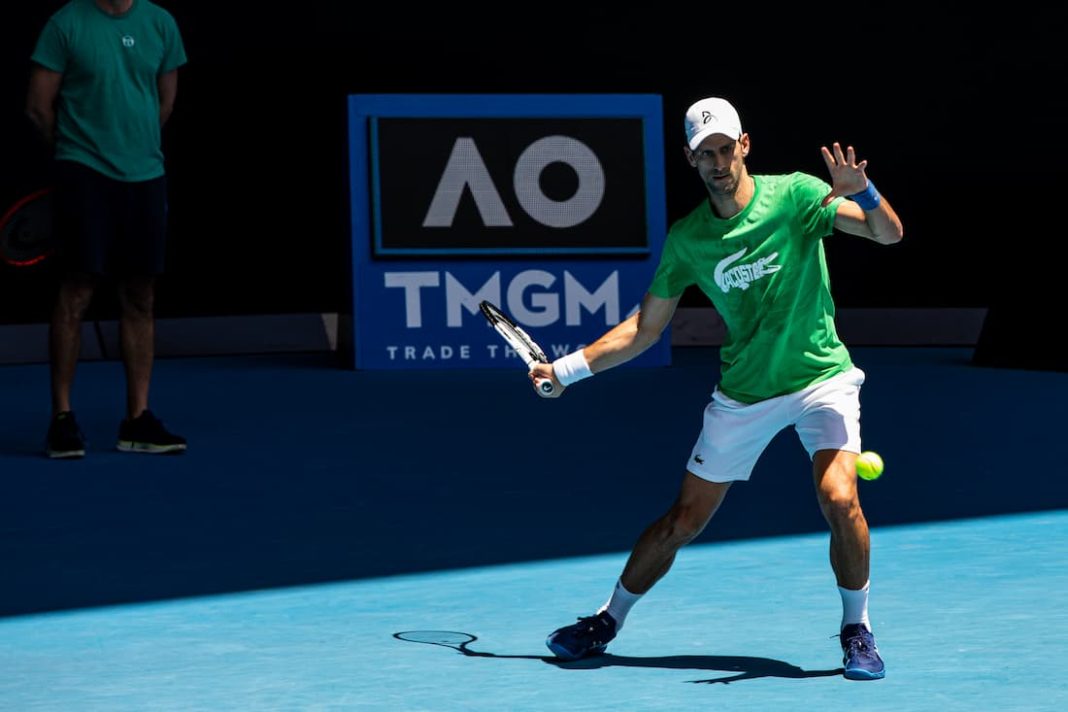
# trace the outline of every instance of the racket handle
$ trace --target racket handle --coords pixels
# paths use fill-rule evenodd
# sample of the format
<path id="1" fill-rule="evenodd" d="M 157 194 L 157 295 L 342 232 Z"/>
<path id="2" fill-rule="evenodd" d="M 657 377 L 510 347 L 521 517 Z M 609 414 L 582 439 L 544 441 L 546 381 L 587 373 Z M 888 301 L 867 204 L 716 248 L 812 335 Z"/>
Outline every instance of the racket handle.
<path id="1" fill-rule="evenodd" d="M 554 391 L 554 385 L 552 381 L 548 379 L 543 379 L 536 382 L 537 387 L 540 392 L 546 395 L 551 395 Z"/>
<path id="2" fill-rule="evenodd" d="M 549 395 L 553 393 L 554 389 L 554 385 L 551 379 L 537 379 L 535 382 L 536 386 L 541 393 L 545 395 Z M 534 369 L 534 365 L 540 363 L 525 352 L 521 351 L 518 353 L 530 371 Z"/>

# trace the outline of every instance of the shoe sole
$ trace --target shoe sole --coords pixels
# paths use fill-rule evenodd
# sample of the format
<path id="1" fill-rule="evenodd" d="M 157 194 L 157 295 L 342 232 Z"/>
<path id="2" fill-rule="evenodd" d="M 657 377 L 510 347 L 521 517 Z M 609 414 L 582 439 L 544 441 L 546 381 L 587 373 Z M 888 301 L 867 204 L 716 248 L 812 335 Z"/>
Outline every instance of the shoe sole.
<path id="1" fill-rule="evenodd" d="M 546 641 L 546 645 L 556 657 L 566 661 L 572 661 L 604 653 L 607 646 L 599 646 L 581 654 L 575 655 L 561 646 L 551 641 Z"/>
<path id="2" fill-rule="evenodd" d="M 51 459 L 73 459 L 85 457 L 85 449 L 81 450 L 55 451 L 46 450 L 46 455 Z"/>
<path id="3" fill-rule="evenodd" d="M 852 680 L 872 680 L 883 679 L 885 676 L 885 670 L 876 673 L 861 669 L 853 669 L 851 670 L 844 670 L 843 674 L 845 678 Z"/>
<path id="4" fill-rule="evenodd" d="M 187 448 L 186 444 L 174 445 L 154 445 L 154 444 L 120 440 L 115 447 L 120 451 L 148 454 L 160 454 L 184 452 Z"/>

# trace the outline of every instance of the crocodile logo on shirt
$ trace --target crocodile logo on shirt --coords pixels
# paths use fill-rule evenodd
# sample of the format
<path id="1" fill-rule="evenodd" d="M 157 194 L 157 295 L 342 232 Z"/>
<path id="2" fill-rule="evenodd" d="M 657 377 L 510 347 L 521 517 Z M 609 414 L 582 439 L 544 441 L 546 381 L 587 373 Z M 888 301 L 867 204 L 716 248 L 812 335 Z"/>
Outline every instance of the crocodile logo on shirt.
<path id="1" fill-rule="evenodd" d="M 717 264 L 714 273 L 714 280 L 723 292 L 727 293 L 731 288 L 748 289 L 751 283 L 765 276 L 781 270 L 781 265 L 775 265 L 769 264 L 779 256 L 777 252 L 750 263 L 740 264 L 734 264 L 746 254 L 748 247 L 742 249 L 726 257 Z"/>

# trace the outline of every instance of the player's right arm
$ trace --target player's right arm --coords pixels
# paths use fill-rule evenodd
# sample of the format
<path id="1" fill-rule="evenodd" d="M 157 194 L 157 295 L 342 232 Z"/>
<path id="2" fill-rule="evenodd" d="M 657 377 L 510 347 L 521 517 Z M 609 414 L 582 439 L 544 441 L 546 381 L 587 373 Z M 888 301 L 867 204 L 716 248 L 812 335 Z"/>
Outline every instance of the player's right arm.
<path id="1" fill-rule="evenodd" d="M 35 64 L 31 72 L 25 108 L 26 115 L 50 147 L 55 145 L 56 100 L 58 96 L 63 76 L 61 72 L 56 72 Z"/>
<path id="2" fill-rule="evenodd" d="M 681 296 L 665 298 L 646 293 L 638 312 L 614 327 L 581 351 L 592 373 L 597 373 L 622 364 L 636 357 L 659 341 L 663 332 L 670 323 Z M 566 388 L 557 377 L 553 364 L 536 364 L 532 372 L 532 379 L 548 378 L 552 380 L 555 387 L 552 398 L 557 396 Z"/>
<path id="3" fill-rule="evenodd" d="M 591 370 L 596 373 L 615 367 L 636 357 L 659 341 L 662 334 L 670 323 L 681 296 L 667 299 L 645 293 L 639 312 L 614 327 L 593 343 L 585 347 L 584 354 Z"/>

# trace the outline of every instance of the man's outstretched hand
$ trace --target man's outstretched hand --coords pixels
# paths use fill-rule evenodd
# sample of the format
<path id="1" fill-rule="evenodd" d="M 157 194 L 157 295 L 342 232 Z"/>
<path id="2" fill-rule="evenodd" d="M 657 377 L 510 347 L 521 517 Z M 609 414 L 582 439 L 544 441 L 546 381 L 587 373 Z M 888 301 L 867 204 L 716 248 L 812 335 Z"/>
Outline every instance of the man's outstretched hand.
<path id="1" fill-rule="evenodd" d="M 827 206 L 834 198 L 849 196 L 864 191 L 869 183 L 865 173 L 867 159 L 857 163 L 854 148 L 850 145 L 844 154 L 839 143 L 835 142 L 833 146 L 833 152 L 826 147 L 821 147 L 821 152 L 832 179 L 832 190 L 822 201 L 821 206 Z"/>

